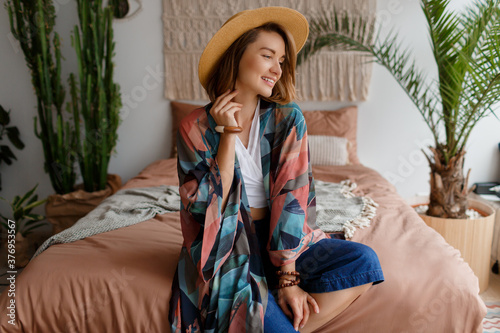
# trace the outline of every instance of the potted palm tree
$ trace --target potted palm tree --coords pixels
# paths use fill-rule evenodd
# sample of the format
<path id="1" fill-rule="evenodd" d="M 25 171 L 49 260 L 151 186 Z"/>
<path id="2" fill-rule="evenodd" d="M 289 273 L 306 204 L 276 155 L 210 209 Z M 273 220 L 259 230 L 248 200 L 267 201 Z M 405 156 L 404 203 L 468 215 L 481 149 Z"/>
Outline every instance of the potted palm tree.
<path id="1" fill-rule="evenodd" d="M 384 39 L 379 36 L 372 42 L 374 31 L 368 23 L 360 22 L 361 29 L 352 30 L 353 22 L 363 18 L 353 18 L 342 15 L 323 16 L 310 22 L 311 30 L 310 37 L 298 57 L 299 64 L 324 47 L 334 47 L 338 49 L 362 52 L 387 69 L 411 100 L 424 119 L 432 134 L 435 144 L 429 148 L 432 154 L 426 154 L 431 169 L 430 180 L 430 199 L 428 215 L 447 218 L 465 218 L 468 202 L 467 197 L 470 192 L 468 185 L 470 171 L 464 176 L 463 167 L 466 143 L 472 130 L 478 121 L 491 113 L 496 103 L 500 102 L 500 12 L 498 0 L 477 1 L 461 15 L 447 10 L 448 0 L 424 0 L 421 7 L 426 19 L 434 57 L 438 70 L 439 77 L 429 82 L 424 74 L 410 58 L 411 52 L 400 45 L 398 33 L 392 33 Z"/>
<path id="2" fill-rule="evenodd" d="M 480 242 L 486 252 L 491 246 L 491 236 L 495 212 L 486 206 L 480 207 L 490 215 L 485 220 L 471 221 L 465 218 L 469 203 L 468 196 L 471 190 L 468 185 L 470 169 L 465 176 L 463 168 L 466 144 L 472 130 L 479 121 L 494 111 L 495 106 L 500 100 L 500 0 L 475 1 L 462 15 L 449 11 L 449 0 L 422 0 L 421 7 L 426 20 L 434 58 L 438 69 L 438 77 L 430 81 L 411 59 L 411 51 L 401 46 L 398 34 L 393 32 L 383 39 L 379 33 L 375 39 L 373 26 L 359 17 L 355 18 L 336 13 L 331 16 L 324 16 L 310 21 L 311 31 L 310 38 L 298 56 L 299 63 L 324 47 L 360 52 L 387 69 L 410 99 L 423 117 L 433 136 L 434 146 L 429 147 L 430 153 L 425 153 L 430 167 L 430 191 L 427 215 L 423 217 L 426 222 L 442 233 L 449 243 L 462 250 L 462 254 L 480 278 L 481 289 L 488 285 L 489 255 L 482 255 L 482 262 L 471 264 L 472 253 L 478 251 L 477 244 L 459 244 L 466 234 L 486 235 Z M 352 29 L 359 25 L 361 29 Z"/>

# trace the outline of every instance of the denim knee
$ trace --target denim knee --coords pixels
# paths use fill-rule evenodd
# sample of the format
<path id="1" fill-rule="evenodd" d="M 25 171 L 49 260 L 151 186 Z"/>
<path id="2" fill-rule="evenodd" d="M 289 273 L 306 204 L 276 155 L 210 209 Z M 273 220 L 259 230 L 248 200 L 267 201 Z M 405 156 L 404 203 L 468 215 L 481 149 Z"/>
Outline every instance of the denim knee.
<path id="1" fill-rule="evenodd" d="M 365 245 L 358 243 L 349 241 L 334 239 L 324 239 L 312 246 L 300 256 L 296 263 L 296 268 L 301 274 L 301 287 L 308 292 L 326 292 L 345 289 L 368 283 L 378 283 L 384 280 L 378 257 L 373 249 Z"/>

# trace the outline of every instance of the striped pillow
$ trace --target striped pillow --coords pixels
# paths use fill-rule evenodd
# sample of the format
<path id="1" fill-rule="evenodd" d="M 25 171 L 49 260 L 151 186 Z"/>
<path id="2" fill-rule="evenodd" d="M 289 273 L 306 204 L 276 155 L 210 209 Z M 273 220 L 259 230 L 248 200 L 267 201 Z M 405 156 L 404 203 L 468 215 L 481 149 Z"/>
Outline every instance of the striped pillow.
<path id="1" fill-rule="evenodd" d="M 333 136 L 313 135 L 309 135 L 308 139 L 311 163 L 313 165 L 345 165 L 349 164 L 348 153 L 348 142 L 347 138 Z"/>

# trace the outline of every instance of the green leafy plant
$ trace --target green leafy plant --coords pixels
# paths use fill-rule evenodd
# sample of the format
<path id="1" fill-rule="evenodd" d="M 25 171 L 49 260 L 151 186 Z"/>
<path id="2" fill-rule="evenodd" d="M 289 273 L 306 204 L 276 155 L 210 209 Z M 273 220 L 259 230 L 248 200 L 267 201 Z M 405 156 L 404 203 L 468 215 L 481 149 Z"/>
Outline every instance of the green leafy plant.
<path id="1" fill-rule="evenodd" d="M 102 0 L 88 1 L 77 0 L 80 26 L 75 26 L 72 37 L 72 43 L 75 48 L 78 62 L 79 88 L 77 88 L 76 80 L 74 74 L 70 75 L 71 96 L 72 100 L 70 107 L 73 114 L 78 156 L 77 156 L 86 191 L 91 192 L 105 189 L 109 162 L 113 150 L 117 141 L 117 128 L 119 124 L 119 111 L 121 107 L 121 99 L 118 85 L 113 82 L 113 71 L 114 65 L 112 61 L 114 47 L 112 22 L 113 14 L 113 6 L 110 2 L 103 9 Z M 83 126 L 78 122 L 83 118 Z"/>
<path id="2" fill-rule="evenodd" d="M 428 215 L 449 218 L 465 218 L 465 213 L 468 206 L 467 196 L 470 192 L 468 185 L 470 169 L 465 177 L 463 170 L 465 149 L 470 133 L 480 119 L 493 113 L 495 105 L 500 101 L 500 17 L 499 0 L 476 1 L 462 13 L 456 13 L 449 10 L 449 0 L 424 0 L 420 5 L 427 21 L 429 37 L 438 71 L 438 78 L 428 81 L 423 71 L 417 67 L 411 56 L 411 51 L 401 45 L 399 35 L 393 31 L 384 39 L 378 34 L 372 43 L 373 27 L 361 18 L 354 18 L 335 13 L 331 16 L 325 16 L 310 21 L 311 35 L 298 58 L 299 63 L 324 47 L 334 47 L 342 50 L 357 51 L 367 55 L 370 59 L 386 68 L 405 92 L 423 117 L 434 138 L 435 145 L 429 148 L 433 155 L 426 154 L 430 167 L 430 201 Z M 361 28 L 353 29 L 358 24 Z"/>
<path id="3" fill-rule="evenodd" d="M 20 232 L 24 238 L 36 229 L 41 227 L 45 224 L 41 221 L 46 217 L 42 215 L 30 213 L 34 208 L 43 204 L 47 200 L 38 200 L 38 195 L 34 194 L 38 185 L 37 185 L 21 197 L 17 196 L 9 203 L 12 210 L 12 220 L 15 221 L 15 233 Z M 8 218 L 0 214 L 0 224 L 8 230 L 9 229 Z M 0 198 L 2 200 L 8 202 L 5 198 Z"/>
<path id="4" fill-rule="evenodd" d="M 13 126 L 9 126 L 10 120 L 9 111 L 6 111 L 0 104 L 0 141 L 3 140 L 5 134 L 12 145 L 16 148 L 20 150 L 24 148 L 24 144 L 21 140 L 19 131 L 17 127 Z M 8 165 L 12 165 L 12 160 L 18 160 L 8 145 L 0 144 L 0 164 L 3 162 Z M 0 178 L 0 191 L 1 189 L 1 176 Z"/>
<path id="5" fill-rule="evenodd" d="M 42 142 L 45 160 L 45 171 L 49 173 L 52 185 L 55 191 L 61 195 L 73 191 L 76 178 L 74 165 L 75 159 L 74 153 L 76 140 L 74 133 L 69 121 L 65 119 L 62 109 L 65 97 L 65 92 L 61 82 L 61 56 L 59 35 L 53 30 L 55 22 L 55 10 L 51 0 L 36 0 L 32 1 L 12 0 L 7 0 L 5 6 L 8 12 L 11 32 L 19 42 L 28 67 L 31 72 L 32 82 L 37 98 L 38 117 L 34 119 L 35 133 Z"/>

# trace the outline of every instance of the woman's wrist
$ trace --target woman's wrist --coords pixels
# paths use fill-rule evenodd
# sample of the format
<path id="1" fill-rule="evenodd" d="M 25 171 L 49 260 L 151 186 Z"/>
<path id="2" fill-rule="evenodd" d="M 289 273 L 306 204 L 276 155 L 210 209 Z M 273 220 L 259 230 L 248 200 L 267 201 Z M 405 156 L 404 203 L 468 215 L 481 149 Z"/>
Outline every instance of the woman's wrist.
<path id="1" fill-rule="evenodd" d="M 276 271 L 276 274 L 278 278 L 278 284 L 277 288 L 280 289 L 287 287 L 292 287 L 299 284 L 300 282 L 300 274 L 298 271 L 292 270 L 283 270 L 281 269 Z"/>
<path id="2" fill-rule="evenodd" d="M 241 133 L 243 129 L 239 126 L 232 126 L 218 125 L 214 128 L 216 132 L 225 134 L 228 133 L 232 134 Z"/>

